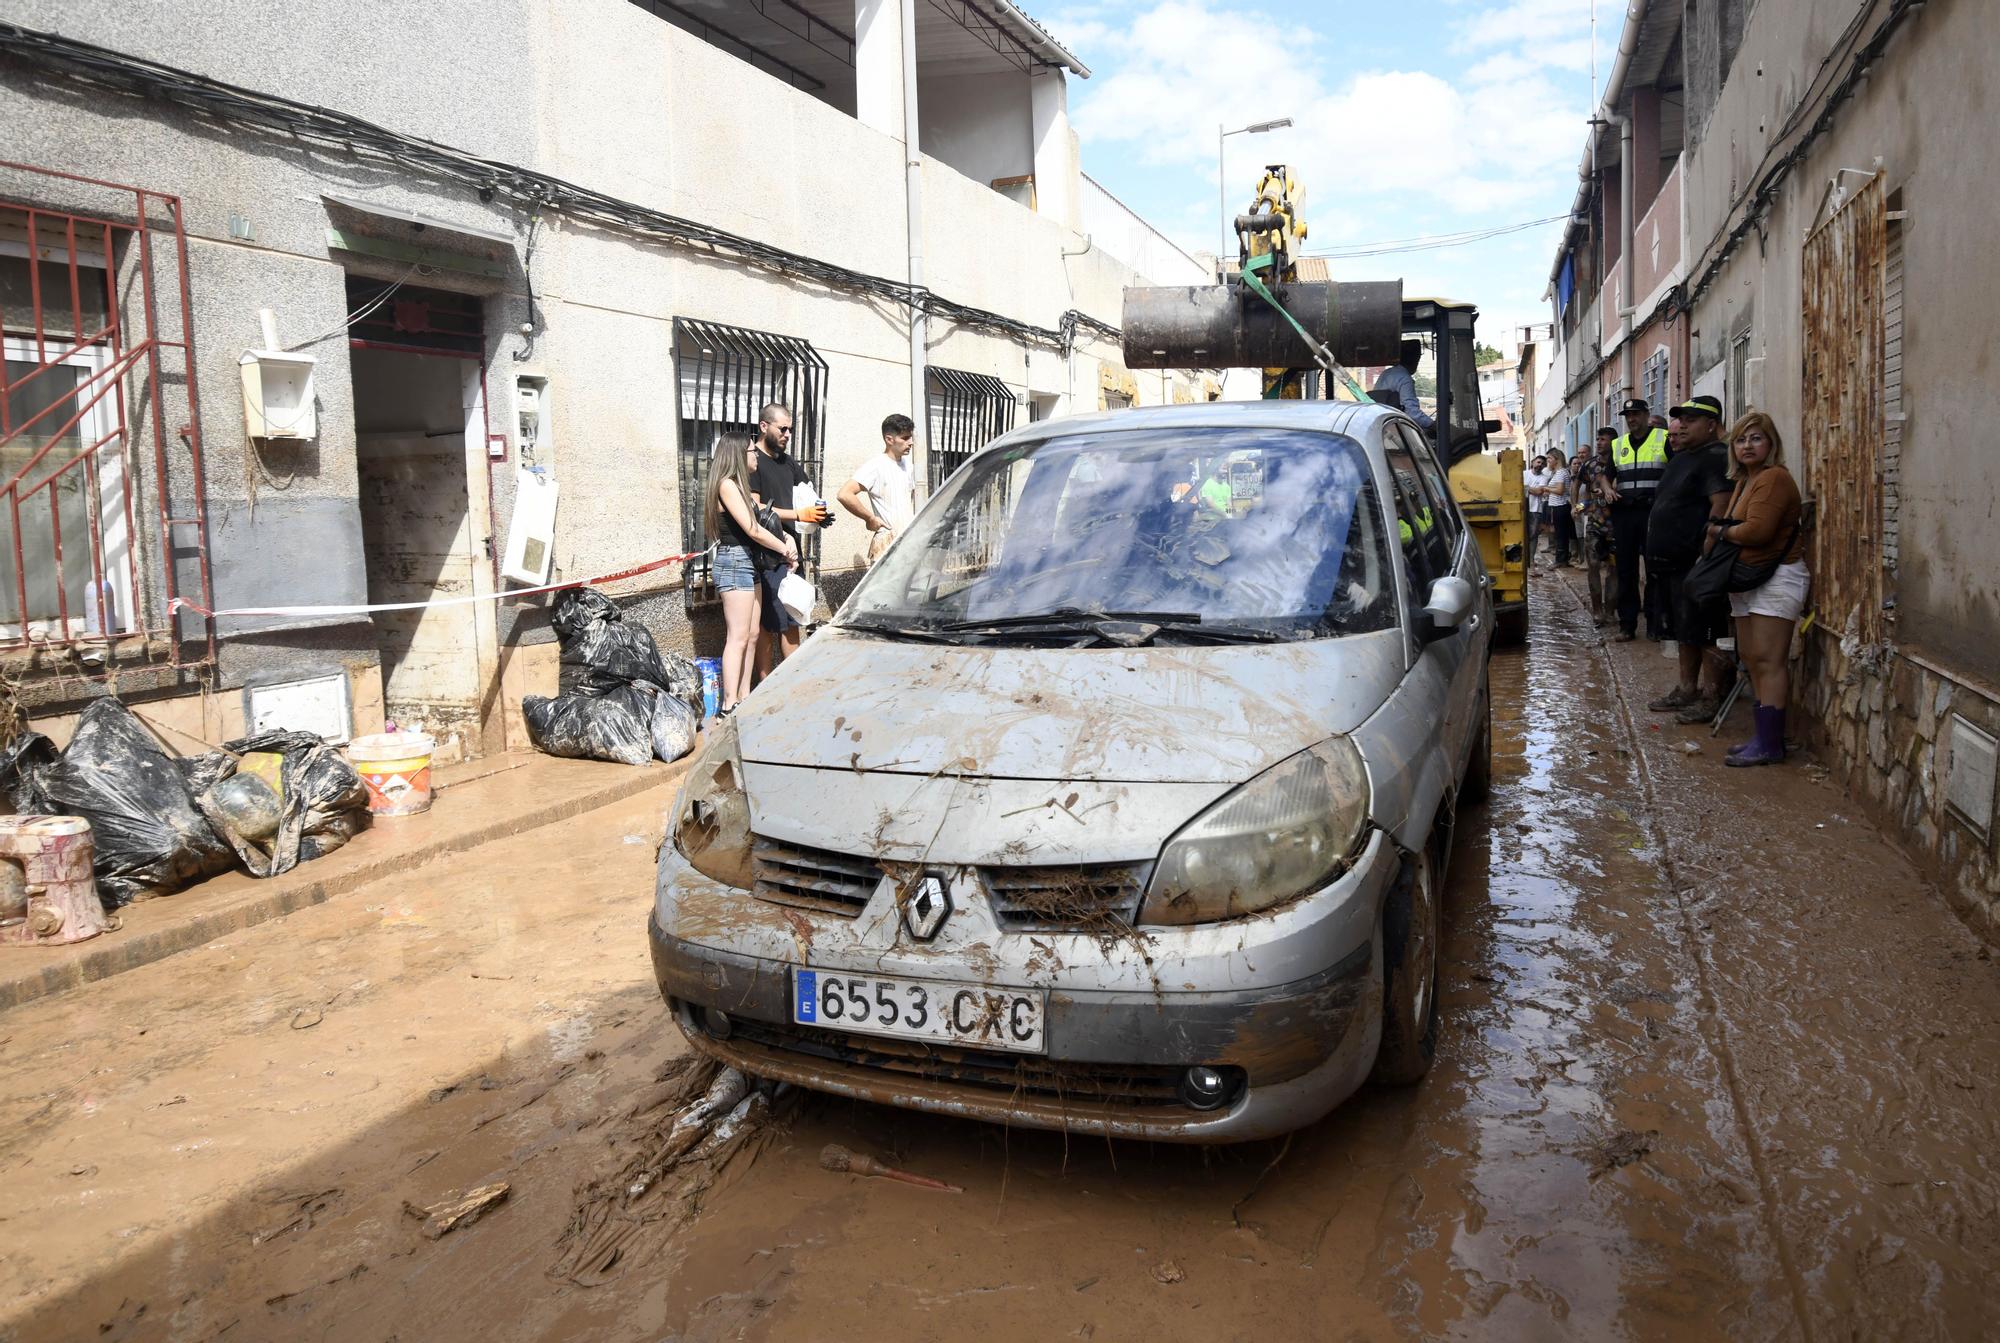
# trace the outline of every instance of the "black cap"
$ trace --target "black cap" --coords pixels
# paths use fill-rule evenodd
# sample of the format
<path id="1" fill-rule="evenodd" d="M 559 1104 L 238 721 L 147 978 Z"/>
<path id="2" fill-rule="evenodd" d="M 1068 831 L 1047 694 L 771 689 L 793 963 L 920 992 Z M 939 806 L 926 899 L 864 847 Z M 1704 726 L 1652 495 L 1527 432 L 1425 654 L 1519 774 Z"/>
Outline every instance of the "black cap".
<path id="1" fill-rule="evenodd" d="M 1691 415 L 1708 415 L 1719 422 L 1722 418 L 1722 408 L 1719 399 L 1711 395 L 1703 394 L 1691 397 L 1689 401 L 1672 409 L 1671 414 L 1676 417 L 1685 418 Z"/>
<path id="2" fill-rule="evenodd" d="M 1633 398 L 1626 401 L 1622 411 L 1622 415 L 1641 414 L 1649 414 L 1649 404 L 1643 399 Z"/>

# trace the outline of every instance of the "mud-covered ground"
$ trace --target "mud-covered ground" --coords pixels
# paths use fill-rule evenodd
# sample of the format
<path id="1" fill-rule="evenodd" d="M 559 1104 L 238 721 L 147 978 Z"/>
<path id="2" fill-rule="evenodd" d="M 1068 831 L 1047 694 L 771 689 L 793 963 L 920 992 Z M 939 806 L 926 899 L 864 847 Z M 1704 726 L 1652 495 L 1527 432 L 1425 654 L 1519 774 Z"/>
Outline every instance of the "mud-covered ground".
<path id="1" fill-rule="evenodd" d="M 673 1111 L 646 1107 L 681 1048 L 651 986 L 643 926 L 664 792 L 510 840 L 0 1019 L 0 1339 L 1317 1338 L 1978 1338 L 2000 1317 L 2000 989 L 1993 964 L 1937 897 L 1808 767 L 1727 772 L 1707 731 L 1658 725 L 1642 706 L 1671 676 L 1654 644 L 1606 649 L 1559 578 L 1540 585 L 1530 648 L 1494 661 L 1500 763 L 1491 807 L 1463 816 L 1451 876 L 1441 1058 L 1413 1091 L 1370 1091 L 1292 1140 L 1205 1151 L 1022 1132 L 812 1097 L 786 1105 L 727 1158 L 668 1169 L 628 1208 L 621 1192 Z M 829 1141 L 965 1189 L 942 1194 L 820 1169 Z M 503 1181 L 506 1201 L 433 1241 L 409 1213 Z M 576 1231 L 610 1237 L 617 1253 L 580 1273 Z"/>

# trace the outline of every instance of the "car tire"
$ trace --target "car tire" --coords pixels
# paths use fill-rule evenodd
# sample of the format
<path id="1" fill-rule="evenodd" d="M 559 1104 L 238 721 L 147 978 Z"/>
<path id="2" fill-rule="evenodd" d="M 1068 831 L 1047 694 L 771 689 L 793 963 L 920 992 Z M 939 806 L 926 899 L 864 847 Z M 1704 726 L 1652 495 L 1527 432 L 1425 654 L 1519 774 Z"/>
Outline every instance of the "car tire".
<path id="1" fill-rule="evenodd" d="M 1437 861 L 1429 847 L 1409 858 L 1403 878 L 1385 903 L 1381 921 L 1383 956 L 1383 1029 L 1372 1077 L 1377 1084 L 1396 1086 L 1414 1085 L 1427 1074 L 1435 1056 L 1438 1034 L 1438 968 L 1442 923 Z"/>
<path id="2" fill-rule="evenodd" d="M 1482 723 L 1472 749 L 1458 794 L 1460 801 L 1475 802 L 1483 800 L 1490 794 L 1492 754 L 1492 704 L 1489 680 L 1481 686 Z"/>

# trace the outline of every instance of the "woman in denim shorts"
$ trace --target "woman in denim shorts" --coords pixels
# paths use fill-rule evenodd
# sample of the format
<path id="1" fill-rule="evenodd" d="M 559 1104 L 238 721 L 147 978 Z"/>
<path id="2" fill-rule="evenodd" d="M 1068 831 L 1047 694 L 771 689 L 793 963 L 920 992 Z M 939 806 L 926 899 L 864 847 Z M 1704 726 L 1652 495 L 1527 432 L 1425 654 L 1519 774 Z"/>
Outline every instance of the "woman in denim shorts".
<path id="1" fill-rule="evenodd" d="M 722 664 L 720 716 L 728 714 L 748 694 L 760 621 L 759 571 L 763 568 L 797 563 L 796 545 L 789 536 L 760 525 L 754 507 L 748 467 L 752 441 L 748 434 L 730 432 L 718 437 L 709 475 L 705 507 L 706 533 L 714 547 L 711 574 L 723 606 L 726 630 Z"/>

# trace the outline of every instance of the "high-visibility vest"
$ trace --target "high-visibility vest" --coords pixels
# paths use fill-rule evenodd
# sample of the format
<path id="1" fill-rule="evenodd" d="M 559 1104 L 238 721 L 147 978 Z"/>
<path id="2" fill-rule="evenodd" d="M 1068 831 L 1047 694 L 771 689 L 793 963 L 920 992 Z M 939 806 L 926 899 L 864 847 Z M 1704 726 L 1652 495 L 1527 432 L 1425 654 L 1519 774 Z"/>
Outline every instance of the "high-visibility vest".
<path id="1" fill-rule="evenodd" d="M 1427 506 L 1417 515 L 1417 531 L 1427 536 L 1433 528 L 1434 522 L 1432 509 Z M 1408 521 L 1398 518 L 1399 539 L 1404 546 L 1410 545 L 1415 536 Z"/>
<path id="2" fill-rule="evenodd" d="M 1612 446 L 1612 463 L 1616 473 L 1616 487 L 1625 502 L 1640 502 L 1649 503 L 1661 480 L 1667 461 L 1667 436 L 1664 430 L 1654 428 L 1634 447 L 1628 434 L 1615 439 Z"/>

